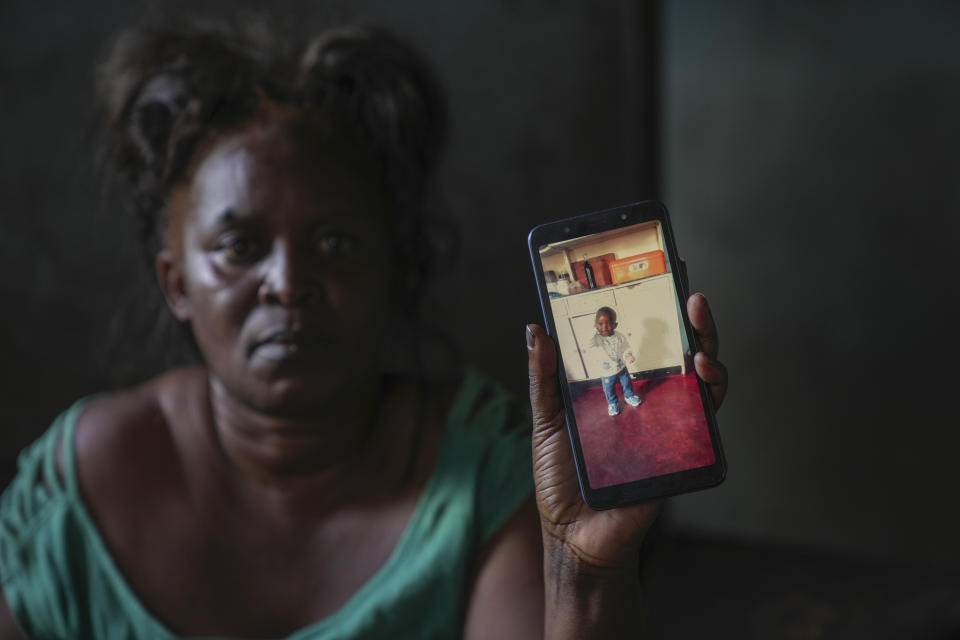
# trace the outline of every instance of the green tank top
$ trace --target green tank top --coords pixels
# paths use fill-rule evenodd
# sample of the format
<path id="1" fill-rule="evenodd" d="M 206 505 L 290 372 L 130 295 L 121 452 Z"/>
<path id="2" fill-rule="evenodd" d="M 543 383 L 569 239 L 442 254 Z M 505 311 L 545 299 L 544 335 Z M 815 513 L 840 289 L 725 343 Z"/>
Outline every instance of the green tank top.
<path id="1" fill-rule="evenodd" d="M 435 468 L 396 547 L 384 565 L 338 612 L 288 636 L 288 640 L 320 640 L 368 638 L 445 638 L 461 636 L 465 593 L 473 562 L 484 543 L 490 539 L 532 491 L 530 427 L 510 423 L 517 407 L 504 391 L 473 372 L 467 373 L 449 414 Z M 40 439 L 20 453 L 17 475 L 0 498 L 0 587 L 15 618 L 30 638 L 138 638 L 162 640 L 178 638 L 144 606 L 120 573 L 78 492 L 74 455 L 64 455 L 62 476 L 57 470 L 57 450 L 61 441 L 65 452 L 73 452 L 75 422 L 89 399 L 83 399 L 59 416 Z"/>

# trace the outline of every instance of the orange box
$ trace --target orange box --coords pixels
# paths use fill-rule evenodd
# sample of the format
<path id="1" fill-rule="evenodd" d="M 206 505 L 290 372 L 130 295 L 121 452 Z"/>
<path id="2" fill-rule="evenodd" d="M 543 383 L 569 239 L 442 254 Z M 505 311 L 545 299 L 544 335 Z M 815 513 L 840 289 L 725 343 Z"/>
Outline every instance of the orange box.
<path id="1" fill-rule="evenodd" d="M 615 254 L 610 253 L 593 257 L 588 260 L 592 267 L 594 272 L 595 283 L 597 288 L 608 286 L 614 284 L 610 274 L 609 265 L 615 258 Z M 580 282 L 585 291 L 588 287 L 587 280 L 583 261 L 570 262 L 574 279 Z"/>
<path id="2" fill-rule="evenodd" d="M 613 283 L 618 284 L 651 276 L 666 273 L 665 261 L 663 251 L 657 250 L 612 261 L 609 265 L 611 272 Z"/>

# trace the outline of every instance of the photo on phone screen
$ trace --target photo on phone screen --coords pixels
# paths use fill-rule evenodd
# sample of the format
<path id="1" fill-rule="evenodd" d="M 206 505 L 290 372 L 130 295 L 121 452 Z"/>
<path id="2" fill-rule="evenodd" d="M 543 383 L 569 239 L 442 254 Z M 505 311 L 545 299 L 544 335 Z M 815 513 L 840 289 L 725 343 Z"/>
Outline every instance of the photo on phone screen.
<path id="1" fill-rule="evenodd" d="M 716 465 L 719 449 L 712 440 L 703 393 L 693 366 L 693 353 L 675 280 L 678 276 L 661 221 L 656 219 L 535 246 L 547 294 L 543 305 L 551 313 L 554 336 L 559 349 L 584 467 L 590 489 L 595 490 Z"/>

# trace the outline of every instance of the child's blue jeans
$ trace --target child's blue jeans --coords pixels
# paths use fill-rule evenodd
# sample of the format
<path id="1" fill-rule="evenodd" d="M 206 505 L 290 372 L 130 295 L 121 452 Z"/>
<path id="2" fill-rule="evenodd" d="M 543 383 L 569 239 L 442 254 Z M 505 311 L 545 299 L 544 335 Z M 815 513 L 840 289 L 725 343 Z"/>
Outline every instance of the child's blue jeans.
<path id="1" fill-rule="evenodd" d="M 604 376 L 601 378 L 604 392 L 608 404 L 619 407 L 615 386 L 618 380 L 622 388 L 625 399 L 636 396 L 635 395 L 627 368 L 625 367 L 617 373 L 611 376 Z"/>

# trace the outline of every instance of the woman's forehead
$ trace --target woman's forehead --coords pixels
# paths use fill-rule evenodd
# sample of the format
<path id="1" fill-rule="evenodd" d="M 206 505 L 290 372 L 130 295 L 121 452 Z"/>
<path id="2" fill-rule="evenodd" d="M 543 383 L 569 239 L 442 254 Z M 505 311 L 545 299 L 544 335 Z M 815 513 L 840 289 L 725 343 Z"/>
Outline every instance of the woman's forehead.
<path id="1" fill-rule="evenodd" d="M 191 180 L 191 202 L 197 211 L 218 213 L 226 208 L 258 208 L 268 205 L 272 208 L 301 207 L 314 207 L 319 204 L 339 203 L 343 205 L 367 204 L 380 200 L 379 186 L 370 171 L 366 171 L 336 145 L 310 144 L 281 131 L 256 129 L 226 136 L 215 143 L 199 164 Z"/>

